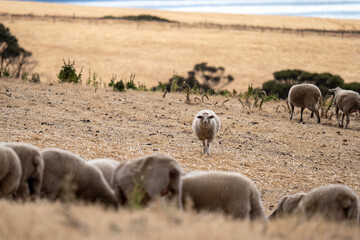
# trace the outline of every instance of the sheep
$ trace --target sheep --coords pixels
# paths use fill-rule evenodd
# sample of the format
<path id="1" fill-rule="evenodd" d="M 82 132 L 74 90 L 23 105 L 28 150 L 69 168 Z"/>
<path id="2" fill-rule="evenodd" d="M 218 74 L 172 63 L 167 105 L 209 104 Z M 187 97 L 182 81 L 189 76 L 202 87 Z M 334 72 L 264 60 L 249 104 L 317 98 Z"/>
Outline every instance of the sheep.
<path id="1" fill-rule="evenodd" d="M 98 167 L 102 173 L 108 184 L 112 187 L 112 180 L 115 169 L 119 166 L 119 164 L 121 163 L 111 159 L 96 159 L 92 160 L 89 160 L 88 163 L 89 164 L 93 166 Z"/>
<path id="2" fill-rule="evenodd" d="M 41 152 L 44 159 L 45 164 L 43 185 L 41 191 L 42 197 L 54 201 L 58 199 L 63 200 L 68 196 L 70 196 L 65 194 L 73 193 L 77 199 L 83 200 L 87 202 L 100 202 L 108 206 L 118 207 L 118 202 L 114 191 L 108 184 L 100 170 L 96 167 L 89 164 L 81 157 L 68 151 L 57 149 L 46 149 Z"/>
<path id="3" fill-rule="evenodd" d="M 20 159 L 19 158 L 13 149 L 4 146 L 0 146 L 0 197 L 9 198 L 16 192 L 19 186 L 22 172 Z"/>
<path id="4" fill-rule="evenodd" d="M 336 184 L 332 184 L 328 185 L 322 186 L 313 189 L 305 194 L 298 194 L 284 197 L 277 208 L 268 218 L 289 214 L 296 214 L 310 218 L 317 215 L 321 215 L 329 219 L 340 221 L 343 220 L 349 220 L 358 223 L 359 217 L 359 199 L 356 193 L 350 188 L 344 185 Z M 291 207 L 286 208 L 286 205 L 291 205 Z M 293 201 L 288 204 L 287 203 L 288 201 Z"/>
<path id="5" fill-rule="evenodd" d="M 271 219 L 288 215 L 292 214 L 296 210 L 299 205 L 299 203 L 303 198 L 306 194 L 304 193 L 298 193 L 291 195 L 287 195 L 282 198 L 279 203 L 276 209 L 272 212 L 268 218 Z"/>
<path id="6" fill-rule="evenodd" d="M 213 111 L 209 110 L 200 110 L 196 115 L 194 119 L 192 124 L 192 128 L 196 136 L 199 140 L 203 141 L 203 153 L 209 155 L 210 155 L 209 145 L 214 139 L 221 126 L 221 124 L 220 120 L 216 114 Z"/>
<path id="7" fill-rule="evenodd" d="M 19 158 L 21 163 L 22 173 L 20 181 L 19 187 L 15 194 L 15 199 L 20 199 L 24 201 L 30 198 L 34 198 L 39 197 L 43 180 L 44 162 L 39 148 L 30 144 L 24 143 L 3 143 L 0 145 L 6 146 L 11 148 L 15 151 Z"/>
<path id="8" fill-rule="evenodd" d="M 301 108 L 301 114 L 300 118 L 299 123 L 303 122 L 303 112 L 305 108 L 308 108 L 311 112 L 312 110 L 311 117 L 312 117 L 314 112 L 316 115 L 317 119 L 317 123 L 320 123 L 320 117 L 318 109 L 317 110 L 316 105 L 321 99 L 321 92 L 318 87 L 313 84 L 308 84 L 304 83 L 302 84 L 297 84 L 292 86 L 289 91 L 288 98 L 288 102 L 290 103 L 291 109 L 290 120 L 292 120 L 295 106 Z"/>
<path id="9" fill-rule="evenodd" d="M 182 170 L 177 161 L 170 157 L 162 154 L 152 154 L 130 161 L 122 162 L 115 171 L 113 179 L 113 186 L 118 198 L 122 205 L 146 205 L 151 201 L 164 196 L 175 200 L 180 209 L 182 209 L 181 196 L 181 178 Z"/>
<path id="10" fill-rule="evenodd" d="M 182 200 L 185 205 L 188 197 L 196 210 L 221 211 L 237 219 L 262 220 L 266 220 L 261 201 L 260 194 L 254 183 L 249 179 L 241 174 L 226 172 L 219 172 L 213 171 L 194 174 L 188 174 L 183 177 L 183 185 L 182 189 L 183 195 Z"/>
<path id="11" fill-rule="evenodd" d="M 334 93 L 334 102 L 336 115 L 338 126 L 339 127 L 343 127 L 344 125 L 344 116 L 346 116 L 346 124 L 344 128 L 346 129 L 347 128 L 350 121 L 350 117 L 349 114 L 358 111 L 360 115 L 360 97 L 359 93 L 349 90 L 344 90 L 338 87 L 337 88 L 331 89 L 328 91 Z M 340 126 L 339 117 L 339 111 L 340 110 L 343 112 L 341 124 Z"/>

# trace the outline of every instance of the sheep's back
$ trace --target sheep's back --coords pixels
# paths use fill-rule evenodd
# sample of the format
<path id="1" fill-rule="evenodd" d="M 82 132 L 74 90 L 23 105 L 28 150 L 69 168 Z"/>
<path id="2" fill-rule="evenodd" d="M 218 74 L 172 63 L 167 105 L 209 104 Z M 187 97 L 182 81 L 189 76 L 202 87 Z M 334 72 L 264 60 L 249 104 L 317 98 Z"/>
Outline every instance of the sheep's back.
<path id="1" fill-rule="evenodd" d="M 346 186 L 342 185 L 333 184 L 319 187 L 312 190 L 305 195 L 300 204 L 300 208 L 306 215 L 310 216 L 317 213 L 325 214 L 328 217 L 332 217 L 338 220 L 345 219 L 358 219 L 359 215 L 359 201 L 358 197 L 355 192 Z M 344 210 L 348 209 L 355 212 L 355 217 L 354 214 L 347 216 Z"/>
<path id="2" fill-rule="evenodd" d="M 223 209 L 228 207 L 227 203 L 233 203 L 237 201 L 249 201 L 251 190 L 251 183 L 248 179 L 243 176 L 238 174 L 224 173 L 211 172 L 209 173 L 201 173 L 187 176 L 183 177 L 183 195 L 185 199 L 188 195 L 194 203 L 194 207 L 200 209 L 205 208 L 210 210 Z"/>
<path id="3" fill-rule="evenodd" d="M 356 92 L 348 90 L 344 90 L 340 92 L 338 93 L 340 94 L 335 95 L 334 102 L 343 112 L 344 107 L 347 106 L 351 107 L 356 106 L 357 106 L 358 103 L 360 103 L 360 95 Z"/>
<path id="4" fill-rule="evenodd" d="M 288 98 L 289 102 L 293 104 L 298 107 L 306 108 L 307 106 L 315 104 L 320 100 L 321 94 L 320 90 L 315 85 L 311 84 L 298 84 L 293 86 L 292 86 L 289 91 Z"/>

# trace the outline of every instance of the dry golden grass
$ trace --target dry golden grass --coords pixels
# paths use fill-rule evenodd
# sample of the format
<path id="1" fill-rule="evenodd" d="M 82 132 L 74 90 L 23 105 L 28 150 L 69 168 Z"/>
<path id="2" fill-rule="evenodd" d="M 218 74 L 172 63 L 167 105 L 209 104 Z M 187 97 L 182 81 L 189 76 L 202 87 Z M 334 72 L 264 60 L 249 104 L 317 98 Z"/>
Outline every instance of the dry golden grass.
<path id="1" fill-rule="evenodd" d="M 305 111 L 304 120 L 307 124 L 298 124 L 299 112 L 296 108 L 295 120 L 289 121 L 289 113 L 282 107 L 276 108 L 284 103 L 266 103 L 261 111 L 254 109 L 244 109 L 236 99 L 232 98 L 221 107 L 226 98 L 222 97 L 212 97 L 204 103 L 186 105 L 184 94 L 168 93 L 163 100 L 161 92 L 115 92 L 109 89 L 100 89 L 95 93 L 93 88 L 68 84 L 32 84 L 15 80 L 0 79 L 0 105 L 2 116 L 0 120 L 0 142 L 18 141 L 31 143 L 41 148 L 55 147 L 68 150 L 87 158 L 111 158 L 121 161 L 137 158 L 153 152 L 165 153 L 177 159 L 186 172 L 196 170 L 217 170 L 239 172 L 253 180 L 261 192 L 264 209 L 268 215 L 283 195 L 306 191 L 325 184 L 338 183 L 346 184 L 359 193 L 359 141 L 360 121 L 353 116 L 347 130 L 336 128 L 336 119 L 328 120 L 323 119 L 321 124 L 316 124 L 316 120 L 309 118 L 309 112 Z M 232 239 L 236 238 L 253 239 L 359 239 L 360 233 L 358 227 L 320 221 L 300 222 L 295 219 L 288 219 L 272 222 L 265 228 L 259 223 L 237 222 L 217 214 L 197 214 L 158 207 L 132 212 L 123 209 L 118 212 L 106 211 L 96 206 L 72 206 L 68 211 L 65 206 L 41 201 L 36 203 L 18 204 L 1 201 L 0 206 L 0 239 L 99 239 L 123 238 L 128 239 Z M 191 126 L 194 115 L 203 108 L 214 110 L 223 122 L 219 134 L 211 145 L 211 156 L 201 154 L 202 146 L 192 132 Z"/>
<path id="2" fill-rule="evenodd" d="M 64 21 L 42 20 L 35 18 L 12 18 L 2 15 L 1 20 L 19 40 L 20 45 L 33 53 L 33 57 L 38 63 L 34 70 L 40 74 L 42 81 L 51 82 L 56 80 L 64 59 L 75 60 L 77 69 L 84 67 L 84 78 L 88 78 L 88 71 L 97 72 L 104 82 L 108 82 L 112 74 L 117 74 L 118 78 L 129 78 L 131 73 L 137 74 L 135 80 L 145 84 L 149 87 L 156 85 L 160 81 L 165 82 L 176 72 L 184 76 L 198 63 L 207 62 L 211 65 L 225 67 L 226 73 L 234 76 L 236 80 L 225 88 L 244 91 L 250 83 L 257 87 L 265 81 L 272 79 L 272 72 L 289 68 L 294 68 L 317 72 L 330 72 L 342 76 L 346 82 L 358 81 L 360 56 L 359 38 L 346 38 L 315 35 L 300 35 L 264 32 L 210 29 L 206 28 L 178 28 L 168 24 L 152 23 L 137 23 L 122 21 L 100 21 L 68 20 Z M 145 13 L 183 22 L 193 23 L 206 21 L 223 24 L 242 24 L 262 26 L 343 30 L 360 30 L 360 21 L 309 18 L 257 16 L 222 14 L 205 14 L 110 8 L 101 8 L 54 4 L 6 1 L 0 1 L 0 12 L 12 14 L 56 15 L 101 17 L 107 15 L 116 16 Z"/>

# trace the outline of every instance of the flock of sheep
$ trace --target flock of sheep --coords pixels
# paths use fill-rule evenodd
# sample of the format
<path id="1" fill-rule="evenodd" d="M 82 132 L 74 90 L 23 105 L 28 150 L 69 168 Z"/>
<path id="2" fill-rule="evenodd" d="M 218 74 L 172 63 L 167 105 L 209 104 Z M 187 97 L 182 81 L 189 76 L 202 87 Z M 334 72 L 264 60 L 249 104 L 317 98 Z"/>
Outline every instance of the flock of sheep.
<path id="1" fill-rule="evenodd" d="M 289 91 L 288 98 L 291 107 L 291 111 L 290 120 L 292 119 L 294 111 L 294 106 L 300 107 L 301 109 L 299 122 L 303 122 L 303 112 L 306 107 L 312 112 L 311 115 L 312 117 L 314 112 L 317 118 L 317 122 L 320 123 L 320 117 L 318 109 L 316 108 L 316 104 L 321 101 L 321 93 L 319 89 L 316 85 L 312 84 L 298 84 L 291 87 Z M 338 87 L 337 88 L 331 89 L 328 91 L 334 93 L 334 102 L 335 110 L 338 126 L 341 127 L 347 128 L 350 121 L 350 113 L 356 112 L 358 111 L 360 115 L 360 94 L 351 90 L 344 90 Z M 343 112 L 341 125 L 339 119 L 339 109 Z M 346 115 L 346 123 L 344 127 L 344 118 Z"/>
<path id="2" fill-rule="evenodd" d="M 175 202 L 180 209 L 191 207 L 197 210 L 221 211 L 235 218 L 254 220 L 265 220 L 292 214 L 307 217 L 319 215 L 337 220 L 348 220 L 358 223 L 359 219 L 359 199 L 356 193 L 348 187 L 343 185 L 327 185 L 316 188 L 306 193 L 299 193 L 283 197 L 274 211 L 267 218 L 264 212 L 259 191 L 253 182 L 248 178 L 238 173 L 220 172 L 196 172 L 184 173 L 176 160 L 168 156 L 160 154 L 152 154 L 135 160 L 120 162 L 109 159 L 102 159 L 86 160 L 71 152 L 59 149 L 42 149 L 26 143 L 0 143 L 0 197 L 25 201 L 37 198 L 44 198 L 52 201 L 59 200 L 66 200 L 69 194 L 78 199 L 85 202 L 97 202 L 116 208 L 133 204 L 145 205 L 158 198 Z M 209 145 L 221 127 L 221 122 L 214 112 L 209 110 L 203 110 L 196 114 L 192 127 L 195 134 L 199 140 L 203 141 L 203 150 L 205 154 L 210 155 Z M 302 84 L 291 87 L 289 94 L 289 101 L 291 105 L 291 120 L 295 106 L 301 107 L 301 122 L 303 109 L 307 108 L 316 114 L 318 122 L 320 122 L 319 113 L 315 106 L 321 97 L 321 93 L 315 85 L 309 84 Z M 349 122 L 348 114 L 355 111 L 360 111 L 360 96 L 351 91 L 336 88 L 329 91 L 335 92 L 336 115 L 339 109 L 343 111 L 347 118 L 346 128 Z"/>

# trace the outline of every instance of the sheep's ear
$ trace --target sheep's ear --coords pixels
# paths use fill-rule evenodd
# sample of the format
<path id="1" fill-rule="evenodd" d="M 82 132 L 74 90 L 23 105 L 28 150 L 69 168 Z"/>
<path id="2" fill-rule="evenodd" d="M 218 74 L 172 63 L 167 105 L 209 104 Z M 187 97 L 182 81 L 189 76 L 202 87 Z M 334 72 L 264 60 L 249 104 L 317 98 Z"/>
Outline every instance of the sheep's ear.
<path id="1" fill-rule="evenodd" d="M 212 119 L 215 117 L 212 115 L 207 118 Z"/>
<path id="2" fill-rule="evenodd" d="M 200 115 L 196 117 L 199 119 L 203 119 L 203 116 Z"/>
<path id="3" fill-rule="evenodd" d="M 332 92 L 336 91 L 334 90 L 336 89 L 330 89 L 327 91 Z"/>

